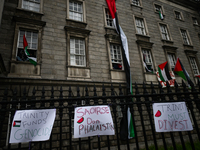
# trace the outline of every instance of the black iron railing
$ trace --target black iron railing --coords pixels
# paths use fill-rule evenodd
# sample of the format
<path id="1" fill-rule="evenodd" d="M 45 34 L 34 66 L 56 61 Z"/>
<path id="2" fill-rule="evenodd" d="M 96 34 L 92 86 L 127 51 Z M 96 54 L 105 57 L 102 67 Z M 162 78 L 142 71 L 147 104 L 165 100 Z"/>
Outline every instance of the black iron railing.
<path id="1" fill-rule="evenodd" d="M 37 150 L 46 149 L 55 149 L 57 150 L 68 149 L 72 150 L 77 149 L 81 150 L 90 149 L 104 149 L 102 148 L 111 149 L 132 149 L 134 148 L 138 150 L 142 148 L 149 149 L 149 146 L 154 145 L 156 150 L 158 150 L 160 145 L 167 149 L 170 144 L 176 149 L 177 144 L 182 144 L 182 149 L 186 149 L 185 143 L 188 142 L 191 144 L 191 148 L 195 150 L 194 145 L 195 141 L 200 141 L 200 135 L 199 130 L 200 124 L 199 120 L 200 112 L 200 82 L 197 87 L 193 86 L 189 90 L 183 81 L 182 86 L 179 86 L 176 82 L 174 88 L 170 88 L 169 84 L 167 84 L 167 88 L 163 89 L 160 84 L 156 89 L 152 83 L 150 87 L 145 84 L 141 85 L 133 85 L 134 95 L 129 94 L 131 93 L 125 95 L 120 84 L 117 91 L 111 84 L 109 88 L 102 85 L 102 94 L 98 95 L 95 85 L 91 90 L 86 85 L 83 96 L 78 86 L 75 91 L 70 87 L 60 87 L 60 90 L 54 90 L 53 86 L 50 90 L 45 90 L 44 86 L 40 91 L 33 88 L 31 96 L 25 87 L 22 96 L 17 91 L 17 89 L 6 89 L 0 99 L 0 148 L 5 149 L 39 149 Z M 41 142 L 33 142 L 29 145 L 24 143 L 20 143 L 16 145 L 10 144 L 8 142 L 11 125 L 7 123 L 12 121 L 13 117 L 16 110 L 33 109 L 49 109 L 51 108 L 56 108 L 56 118 L 50 139 L 49 141 Z M 75 139 L 73 137 L 73 127 L 74 107 L 82 106 L 83 105 L 89 106 L 94 105 L 109 105 L 111 109 L 115 128 L 115 135 L 109 136 L 98 136 Z M 180 132 L 158 133 L 155 130 L 153 118 L 152 103 L 169 102 L 179 102 L 181 101 L 185 101 L 192 121 L 194 130 L 192 131 Z M 120 121 L 123 116 L 127 116 L 127 107 L 129 107 L 131 112 L 135 135 L 134 139 L 127 139 L 121 140 L 120 135 Z"/>

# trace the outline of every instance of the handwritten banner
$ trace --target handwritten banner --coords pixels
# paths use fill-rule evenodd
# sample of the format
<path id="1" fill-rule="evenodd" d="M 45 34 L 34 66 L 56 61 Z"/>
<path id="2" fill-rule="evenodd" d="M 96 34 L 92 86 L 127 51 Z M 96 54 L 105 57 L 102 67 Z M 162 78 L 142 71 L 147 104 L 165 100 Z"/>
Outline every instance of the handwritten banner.
<path id="1" fill-rule="evenodd" d="M 175 81 L 175 76 L 173 72 L 171 71 L 169 71 L 170 75 L 172 79 L 173 80 L 166 81 L 169 83 L 170 87 L 174 87 Z M 162 88 L 166 87 L 166 85 L 167 83 L 162 81 L 160 78 L 159 72 L 157 71 L 156 73 L 158 80 L 162 86 Z"/>
<path id="2" fill-rule="evenodd" d="M 154 103 L 153 106 L 154 121 L 156 130 L 156 132 L 162 132 L 179 131 L 188 131 L 193 130 L 192 124 L 188 114 L 187 108 L 185 102 L 174 102 L 170 103 Z"/>
<path id="3" fill-rule="evenodd" d="M 10 139 L 9 143 L 19 143 L 33 141 L 44 141 L 49 139 L 53 126 L 56 114 L 56 109 L 44 109 L 42 110 L 17 110 L 15 113 L 14 118 L 12 124 L 11 130 Z"/>
<path id="4" fill-rule="evenodd" d="M 103 105 L 99 106 L 95 106 L 77 107 L 75 108 L 74 121 L 74 138 L 89 137 L 89 136 L 102 135 L 114 135 L 115 133 L 114 128 L 113 121 L 111 116 L 110 107 L 106 105 Z"/>

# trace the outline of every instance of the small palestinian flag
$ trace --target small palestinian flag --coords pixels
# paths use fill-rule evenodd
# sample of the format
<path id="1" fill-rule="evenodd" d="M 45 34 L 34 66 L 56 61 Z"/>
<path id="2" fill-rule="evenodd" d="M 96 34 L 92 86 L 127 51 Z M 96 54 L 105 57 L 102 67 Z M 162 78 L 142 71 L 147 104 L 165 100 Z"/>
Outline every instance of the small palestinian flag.
<path id="1" fill-rule="evenodd" d="M 146 63 L 146 57 L 144 53 L 143 56 L 143 64 L 145 68 L 146 72 L 149 72 L 153 73 L 153 69 L 149 69 Z"/>
<path id="2" fill-rule="evenodd" d="M 163 63 L 158 66 L 158 70 L 160 78 L 163 82 L 165 82 L 171 80 L 172 80 L 172 79 L 169 72 L 168 67 L 168 62 L 164 62 L 166 63 Z"/>
<path id="3" fill-rule="evenodd" d="M 21 125 L 21 121 L 14 121 L 13 123 L 13 127 L 20 127 Z"/>
<path id="4" fill-rule="evenodd" d="M 33 64 L 35 67 L 37 64 L 37 58 L 31 57 L 30 56 L 30 55 L 27 49 L 28 47 L 28 45 L 25 35 L 23 37 L 23 43 L 24 51 L 29 60 L 29 62 Z"/>
<path id="5" fill-rule="evenodd" d="M 193 86 L 193 82 L 191 80 L 189 75 L 183 66 L 179 58 L 177 58 L 177 60 L 174 70 L 174 72 L 184 79 L 184 80 L 188 82 L 188 86 L 191 87 L 192 84 Z"/>
<path id="6" fill-rule="evenodd" d="M 196 75 L 195 77 L 197 77 L 200 82 L 200 75 Z"/>
<path id="7" fill-rule="evenodd" d="M 159 11 L 159 16 L 162 21 L 164 19 L 163 15 L 161 11 Z"/>

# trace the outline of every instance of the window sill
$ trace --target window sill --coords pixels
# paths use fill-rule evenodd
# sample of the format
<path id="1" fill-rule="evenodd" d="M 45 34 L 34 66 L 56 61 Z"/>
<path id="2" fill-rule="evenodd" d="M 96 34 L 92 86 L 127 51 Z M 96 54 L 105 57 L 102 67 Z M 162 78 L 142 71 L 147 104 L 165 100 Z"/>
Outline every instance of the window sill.
<path id="1" fill-rule="evenodd" d="M 82 66 L 84 67 L 78 66 L 66 66 L 67 70 L 67 78 L 70 79 L 68 78 L 72 79 L 76 79 L 74 78 L 78 79 L 78 78 L 82 80 L 89 79 L 90 79 L 90 72 L 91 72 L 89 67 L 86 67 Z"/>
<path id="2" fill-rule="evenodd" d="M 34 65 L 28 61 L 20 61 L 12 60 L 9 62 L 17 64 L 25 64 L 30 65 L 28 64 Z M 37 65 L 41 65 L 41 63 L 37 63 L 36 67 Z"/>
<path id="3" fill-rule="evenodd" d="M 191 45 L 183 44 L 184 48 L 184 49 L 188 49 L 193 50 L 193 45 Z"/>
<path id="4" fill-rule="evenodd" d="M 112 69 L 109 70 L 111 71 L 120 72 L 124 72 L 124 70 Z"/>
<path id="5" fill-rule="evenodd" d="M 26 12 L 33 13 L 37 15 L 44 15 L 44 13 L 40 12 L 38 12 L 27 9 L 17 7 L 17 11 L 18 10 Z"/>
<path id="6" fill-rule="evenodd" d="M 170 40 L 161 39 L 163 40 L 161 40 L 165 46 L 165 44 L 167 44 L 172 45 L 174 42 Z"/>
<path id="7" fill-rule="evenodd" d="M 116 30 L 115 27 L 113 27 L 105 26 L 105 29 Z"/>
<path id="8" fill-rule="evenodd" d="M 143 9 L 143 7 L 142 6 L 134 5 L 136 4 L 131 4 L 131 6 L 137 7 Z"/>
<path id="9" fill-rule="evenodd" d="M 87 25 L 87 23 L 83 21 L 79 21 L 67 18 L 66 19 L 67 26 L 68 25 L 76 27 L 85 28 Z"/>
<path id="10" fill-rule="evenodd" d="M 176 18 L 174 19 L 179 21 L 186 22 L 182 19 L 180 19 Z"/>
<path id="11" fill-rule="evenodd" d="M 193 24 L 193 26 L 195 26 L 200 27 L 200 25 L 198 24 Z"/>
<path id="12" fill-rule="evenodd" d="M 141 41 L 150 42 L 150 36 L 147 35 L 137 34 L 136 33 L 137 41 Z"/>

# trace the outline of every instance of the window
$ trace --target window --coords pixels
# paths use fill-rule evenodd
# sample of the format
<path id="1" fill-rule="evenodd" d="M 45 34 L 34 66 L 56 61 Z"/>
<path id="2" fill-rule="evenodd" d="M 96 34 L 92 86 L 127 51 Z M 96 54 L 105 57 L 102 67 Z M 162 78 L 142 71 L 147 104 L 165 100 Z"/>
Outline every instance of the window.
<path id="1" fill-rule="evenodd" d="M 83 39 L 75 38 L 70 38 L 70 65 L 75 66 L 86 66 L 85 55 L 85 41 Z"/>
<path id="2" fill-rule="evenodd" d="M 170 40 L 168 30 L 166 25 L 162 24 L 160 24 L 160 29 L 162 37 L 162 39 L 166 40 Z"/>
<path id="3" fill-rule="evenodd" d="M 106 17 L 106 26 L 110 27 L 114 27 L 113 20 L 108 9 L 105 9 Z"/>
<path id="4" fill-rule="evenodd" d="M 176 59 L 175 54 L 171 53 L 168 53 L 168 58 L 171 69 L 173 71 L 175 67 L 176 61 Z"/>
<path id="5" fill-rule="evenodd" d="M 29 61 L 24 51 L 23 44 L 23 36 L 25 35 L 28 45 L 28 50 L 27 48 L 29 55 L 30 53 L 30 57 L 34 57 L 37 58 L 38 41 L 38 33 L 36 32 L 34 32 L 22 30 L 19 31 L 18 40 L 17 49 L 16 60 L 19 61 Z"/>
<path id="6" fill-rule="evenodd" d="M 146 35 L 146 31 L 144 23 L 144 20 L 141 18 L 137 18 L 136 16 L 135 20 L 137 33 L 139 34 Z"/>
<path id="7" fill-rule="evenodd" d="M 122 70 L 123 66 L 122 56 L 121 51 L 121 47 L 119 45 L 111 44 L 110 45 L 110 53 L 111 57 L 112 69 Z"/>
<path id="8" fill-rule="evenodd" d="M 141 6 L 140 1 L 138 0 L 132 0 L 132 4 L 137 6 Z"/>
<path id="9" fill-rule="evenodd" d="M 162 8 L 160 5 L 155 4 L 155 10 L 156 12 L 160 12 L 163 13 Z"/>
<path id="10" fill-rule="evenodd" d="M 40 12 L 40 0 L 22 0 L 22 8 L 27 9 L 33 11 Z"/>
<path id="11" fill-rule="evenodd" d="M 196 62 L 195 57 L 189 57 L 189 58 L 193 72 L 194 72 L 194 75 L 199 75 L 199 72 L 198 67 Z"/>
<path id="12" fill-rule="evenodd" d="M 176 11 L 175 12 L 175 18 L 181 20 L 182 20 L 182 17 L 180 12 Z"/>
<path id="13" fill-rule="evenodd" d="M 198 25 L 198 23 L 197 19 L 193 17 L 193 23 L 194 25 Z"/>
<path id="14" fill-rule="evenodd" d="M 144 55 L 144 60 L 146 64 L 147 68 L 153 72 L 154 70 L 152 58 L 151 53 L 151 51 L 146 49 L 142 49 L 143 57 Z M 145 67 L 146 71 L 147 72 L 148 72 L 146 68 Z"/>
<path id="15" fill-rule="evenodd" d="M 190 44 L 187 32 L 186 30 L 181 29 L 181 34 L 183 39 L 183 43 L 187 45 L 191 45 Z"/>
<path id="16" fill-rule="evenodd" d="M 69 19 L 71 19 L 79 21 L 83 21 L 83 6 L 81 2 L 73 1 L 69 1 Z"/>

